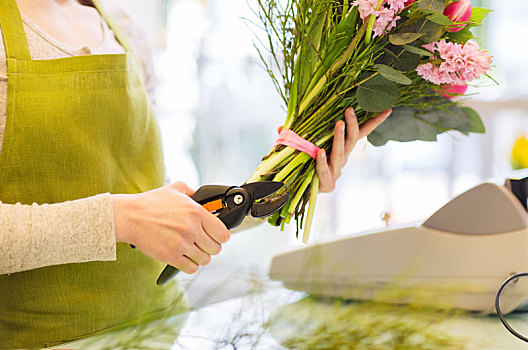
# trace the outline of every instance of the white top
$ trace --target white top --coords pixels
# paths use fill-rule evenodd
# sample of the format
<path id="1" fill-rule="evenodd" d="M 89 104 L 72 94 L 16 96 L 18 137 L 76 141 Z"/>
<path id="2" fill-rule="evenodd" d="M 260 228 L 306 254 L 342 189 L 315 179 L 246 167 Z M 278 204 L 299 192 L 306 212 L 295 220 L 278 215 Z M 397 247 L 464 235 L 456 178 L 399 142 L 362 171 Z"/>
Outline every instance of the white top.
<path id="1" fill-rule="evenodd" d="M 110 194 L 102 194 L 89 198 L 49 205 L 0 204 L 0 274 L 13 273 L 52 265 L 93 261 L 107 261 L 116 259 L 116 247 L 112 199 Z M 97 47 L 70 48 L 57 41 L 45 32 L 22 13 L 22 17 L 32 59 L 36 60 L 95 54 L 109 54 L 124 53 L 123 49 L 106 23 L 101 16 L 101 24 L 104 34 L 103 39 Z M 132 22 L 125 12 L 109 3 L 106 8 L 129 38 L 142 64 L 145 75 L 145 83 L 150 96 L 156 82 L 151 59 L 149 46 L 142 34 Z M 0 34 L 0 153 L 4 135 L 6 120 L 7 79 L 7 69 L 4 44 Z"/>

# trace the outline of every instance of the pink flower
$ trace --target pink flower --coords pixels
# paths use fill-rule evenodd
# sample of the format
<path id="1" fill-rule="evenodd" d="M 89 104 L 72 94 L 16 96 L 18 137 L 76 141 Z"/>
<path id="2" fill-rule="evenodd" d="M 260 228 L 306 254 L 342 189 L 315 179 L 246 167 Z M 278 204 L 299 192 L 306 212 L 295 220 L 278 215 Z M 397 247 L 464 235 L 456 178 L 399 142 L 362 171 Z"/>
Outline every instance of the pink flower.
<path id="1" fill-rule="evenodd" d="M 357 7 L 359 11 L 361 19 L 366 19 L 369 15 L 377 13 L 376 12 L 376 8 L 378 4 L 378 0 L 357 0 L 352 3 L 352 6 Z"/>
<path id="2" fill-rule="evenodd" d="M 447 98 L 451 98 L 456 97 L 452 95 L 461 95 L 465 94 L 468 88 L 469 87 L 465 84 L 457 84 L 453 85 L 446 85 L 442 86 L 442 90 L 446 91 L 440 95 Z"/>
<path id="3" fill-rule="evenodd" d="M 452 32 L 457 32 L 463 29 L 466 25 L 465 23 L 469 21 L 471 17 L 472 12 L 472 8 L 470 0 L 460 0 L 451 3 L 446 7 L 444 11 L 444 15 L 450 18 L 454 23 L 463 23 L 461 24 L 454 25 L 447 28 L 447 31 Z"/>
<path id="4" fill-rule="evenodd" d="M 378 4 L 378 0 L 357 0 L 352 3 L 352 6 L 358 7 L 361 19 L 365 19 L 371 15 L 376 15 L 376 21 L 373 28 L 374 33 L 373 37 L 382 36 L 385 32 L 389 31 L 397 25 L 397 21 L 402 18 L 396 15 L 405 7 L 405 0 L 384 0 L 378 10 L 376 10 Z"/>
<path id="5" fill-rule="evenodd" d="M 438 85 L 446 84 L 449 85 L 464 85 L 468 82 L 478 78 L 489 70 L 492 63 L 492 59 L 485 50 L 481 50 L 478 44 L 470 41 L 463 45 L 443 40 L 422 46 L 434 54 L 433 61 L 442 61 L 439 63 L 434 63 L 430 62 L 422 65 L 417 68 L 417 73 L 425 79 Z"/>
<path id="6" fill-rule="evenodd" d="M 436 42 L 435 44 L 434 42 L 429 44 L 423 45 L 423 49 L 424 48 L 429 51 L 432 52 L 434 52 L 436 44 Z"/>
<path id="7" fill-rule="evenodd" d="M 391 9 L 396 12 L 398 12 L 402 10 L 405 6 L 405 0 L 386 0 L 385 2 L 389 7 Z"/>
<path id="8" fill-rule="evenodd" d="M 398 16 L 395 17 L 395 12 L 388 8 L 384 7 L 376 12 L 377 18 L 373 28 L 374 33 L 374 37 L 378 36 L 382 36 L 384 32 L 389 30 L 396 26 L 396 21 L 401 18 Z"/>

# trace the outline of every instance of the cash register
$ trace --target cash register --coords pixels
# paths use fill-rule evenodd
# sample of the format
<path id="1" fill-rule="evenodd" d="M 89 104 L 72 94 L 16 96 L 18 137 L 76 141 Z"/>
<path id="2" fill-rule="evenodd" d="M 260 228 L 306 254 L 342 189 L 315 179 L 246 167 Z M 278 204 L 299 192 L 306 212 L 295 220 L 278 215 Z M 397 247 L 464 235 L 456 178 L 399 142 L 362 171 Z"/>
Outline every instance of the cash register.
<path id="1" fill-rule="evenodd" d="M 287 288 L 306 292 L 315 295 L 355 300 L 366 300 L 384 298 L 387 302 L 406 303 L 413 302 L 448 306 L 483 314 L 493 313 L 495 296 L 504 280 L 516 273 L 528 271 L 528 233 L 527 210 L 528 178 L 518 180 L 508 179 L 505 184 L 483 183 L 451 200 L 422 223 L 377 231 L 348 235 L 277 255 L 273 258 L 269 273 L 272 279 L 282 281 Z M 528 305 L 528 279 L 519 279 L 508 287 L 501 299 L 503 313 L 522 309 Z M 387 291 L 399 291 L 394 294 Z"/>

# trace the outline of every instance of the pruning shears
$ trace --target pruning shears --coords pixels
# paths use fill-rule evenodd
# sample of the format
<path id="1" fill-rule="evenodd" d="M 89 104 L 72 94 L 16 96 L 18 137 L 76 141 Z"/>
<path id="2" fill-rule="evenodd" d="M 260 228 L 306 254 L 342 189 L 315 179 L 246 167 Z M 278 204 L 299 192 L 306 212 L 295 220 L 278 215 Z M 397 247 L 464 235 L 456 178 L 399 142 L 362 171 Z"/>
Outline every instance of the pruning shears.
<path id="1" fill-rule="evenodd" d="M 199 188 L 191 197 L 195 201 L 203 206 L 205 209 L 214 214 L 223 222 L 228 229 L 232 229 L 240 225 L 246 216 L 251 216 L 257 218 L 265 217 L 271 215 L 281 209 L 288 201 L 289 197 L 286 193 L 276 196 L 272 196 L 285 185 L 281 182 L 263 181 L 236 186 L 206 185 Z M 179 270 L 169 265 L 167 265 L 158 278 L 157 285 L 164 285 L 179 273 Z"/>

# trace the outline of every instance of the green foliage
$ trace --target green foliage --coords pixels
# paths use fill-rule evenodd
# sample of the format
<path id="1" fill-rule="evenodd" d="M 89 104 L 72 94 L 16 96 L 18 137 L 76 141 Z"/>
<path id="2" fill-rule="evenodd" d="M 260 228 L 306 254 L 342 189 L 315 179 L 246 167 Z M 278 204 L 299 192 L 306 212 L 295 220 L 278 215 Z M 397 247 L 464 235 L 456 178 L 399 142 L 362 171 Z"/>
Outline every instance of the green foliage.
<path id="1" fill-rule="evenodd" d="M 465 133 L 470 133 L 472 125 L 464 112 L 456 105 L 452 104 L 447 107 L 441 108 L 430 108 L 423 112 L 416 113 L 415 116 L 434 126 L 439 132 L 450 130 L 456 130 Z"/>
<path id="2" fill-rule="evenodd" d="M 470 132 L 477 133 L 485 133 L 485 127 L 482 120 L 477 112 L 473 109 L 469 107 L 462 107 L 462 110 L 468 119 L 470 123 L 471 127 L 470 128 Z"/>
<path id="3" fill-rule="evenodd" d="M 378 73 L 386 79 L 391 81 L 397 83 L 404 85 L 411 85 L 413 81 L 401 72 L 389 66 L 381 64 L 377 64 L 372 67 L 378 72 Z"/>
<path id="4" fill-rule="evenodd" d="M 447 36 L 449 40 L 460 44 L 464 44 L 468 41 L 475 38 L 474 37 L 474 36 L 470 29 L 470 27 L 466 26 L 465 28 L 457 32 L 451 33 L 450 32 Z"/>
<path id="5" fill-rule="evenodd" d="M 418 39 L 424 35 L 423 33 L 397 33 L 389 35 L 389 40 L 393 45 L 397 45 L 397 46 L 411 43 Z"/>
<path id="6" fill-rule="evenodd" d="M 438 134 L 451 130 L 455 130 L 467 135 L 469 132 L 480 133 L 486 132 L 481 119 L 476 111 L 468 107 L 460 107 L 453 103 L 445 101 L 445 103 L 436 107 L 430 107 L 422 111 L 412 107 L 406 106 L 400 106 L 393 109 L 393 112 L 389 118 L 368 136 L 368 140 L 375 146 L 381 146 L 385 144 L 390 140 L 402 142 L 407 142 L 415 140 L 432 141 L 436 141 Z"/>
<path id="7" fill-rule="evenodd" d="M 483 21 L 491 11 L 490 9 L 481 8 L 477 7 L 473 7 L 472 9 L 472 13 L 469 21 L 471 26 L 479 26 L 481 25 Z"/>
<path id="8" fill-rule="evenodd" d="M 449 17 L 443 15 L 439 13 L 433 13 L 432 15 L 428 16 L 427 15 L 427 19 L 434 23 L 439 24 L 443 26 L 449 26 L 453 24 L 453 21 L 450 20 Z"/>
<path id="9" fill-rule="evenodd" d="M 438 129 L 433 125 L 417 117 L 415 112 L 411 107 L 404 106 L 400 107 L 394 108 L 392 113 L 386 121 L 372 132 L 368 137 L 369 142 L 375 146 L 380 146 L 384 145 L 390 140 L 402 142 L 407 142 L 416 140 L 431 141 L 436 141 L 437 139 Z"/>
<path id="10" fill-rule="evenodd" d="M 357 100 L 360 108 L 368 112 L 381 112 L 394 106 L 397 101 L 399 91 L 396 85 L 392 82 L 379 75 L 374 75 L 358 87 L 357 92 Z"/>
<path id="11" fill-rule="evenodd" d="M 421 48 L 413 46 L 407 45 L 403 45 L 403 48 L 407 51 L 418 55 L 430 57 L 433 55 L 431 52 Z"/>
<path id="12" fill-rule="evenodd" d="M 442 14 L 436 12 L 432 14 L 428 16 L 427 15 L 427 19 L 432 22 L 440 25 L 447 26 L 453 25 L 453 22 L 446 16 Z"/>
<path id="13" fill-rule="evenodd" d="M 420 62 L 420 56 L 407 50 L 400 49 L 402 50 L 397 54 L 398 59 L 395 63 L 395 68 L 401 71 L 406 72 L 411 72 L 415 70 L 418 66 Z"/>
<path id="14" fill-rule="evenodd" d="M 441 38 L 442 34 L 444 33 L 442 25 L 438 24 L 426 19 L 425 19 L 420 22 L 419 21 L 420 29 L 420 33 L 424 33 L 421 39 L 426 43 L 430 43 L 436 41 Z"/>
<path id="15" fill-rule="evenodd" d="M 439 13 L 443 13 L 445 6 L 445 0 L 422 0 L 418 1 L 418 9 L 428 9 Z"/>

